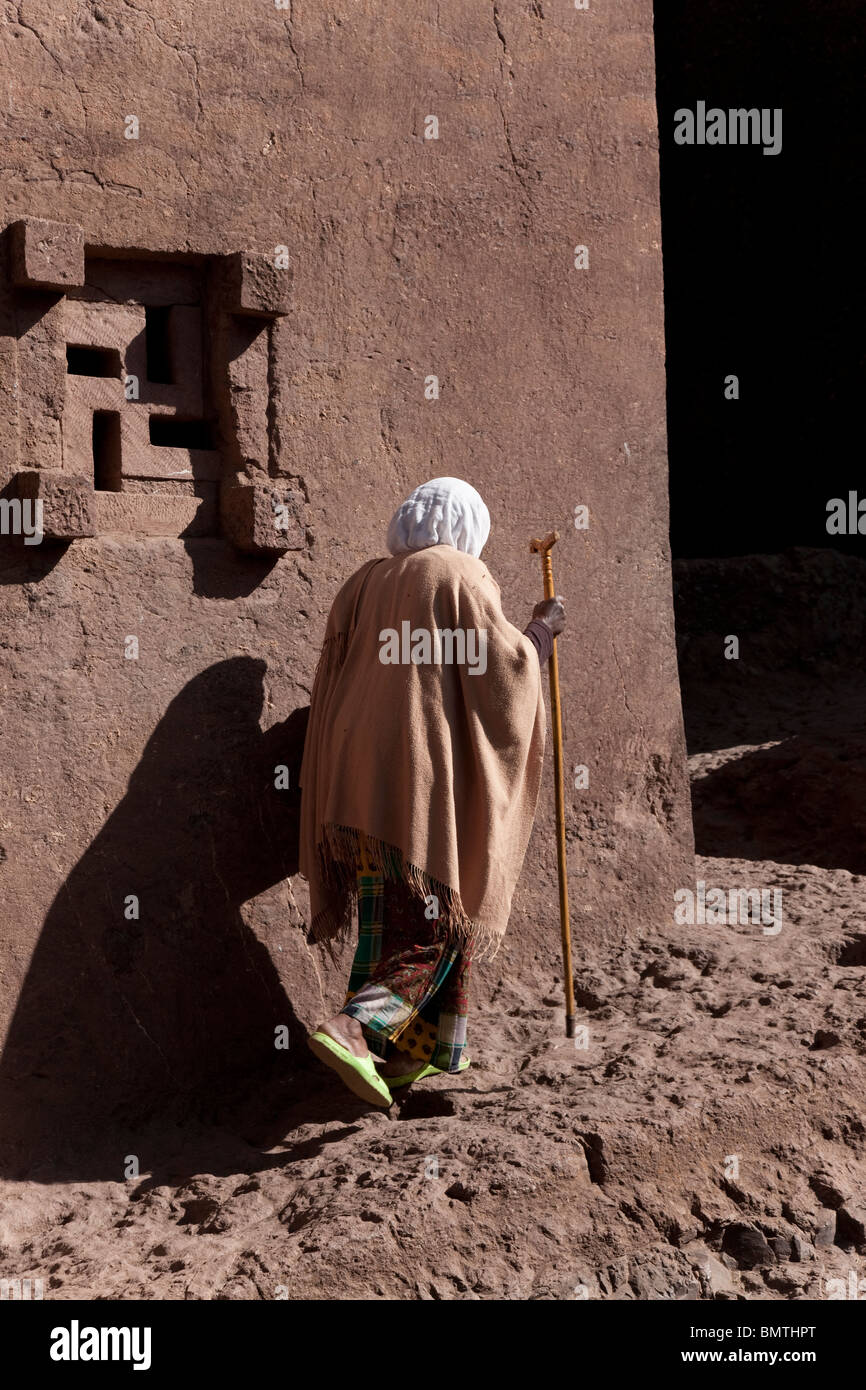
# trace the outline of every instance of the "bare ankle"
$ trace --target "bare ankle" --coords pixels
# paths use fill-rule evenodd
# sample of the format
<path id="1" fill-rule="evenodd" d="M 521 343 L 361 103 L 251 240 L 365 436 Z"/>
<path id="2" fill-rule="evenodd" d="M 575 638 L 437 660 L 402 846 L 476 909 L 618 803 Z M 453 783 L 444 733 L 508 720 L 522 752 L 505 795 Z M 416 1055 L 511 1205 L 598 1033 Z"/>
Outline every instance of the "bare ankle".
<path id="1" fill-rule="evenodd" d="M 363 1028 L 357 1019 L 340 1012 L 321 1025 L 321 1029 L 339 1041 L 343 1042 L 356 1055 L 360 1057 L 366 1056 L 369 1050 L 364 1039 Z"/>

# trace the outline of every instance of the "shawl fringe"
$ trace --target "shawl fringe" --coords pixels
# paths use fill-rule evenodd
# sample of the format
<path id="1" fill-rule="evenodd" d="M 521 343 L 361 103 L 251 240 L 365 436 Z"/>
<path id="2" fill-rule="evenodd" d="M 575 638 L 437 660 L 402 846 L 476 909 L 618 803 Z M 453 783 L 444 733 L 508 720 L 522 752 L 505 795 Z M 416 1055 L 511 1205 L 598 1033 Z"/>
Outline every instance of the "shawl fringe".
<path id="1" fill-rule="evenodd" d="M 466 914 L 458 892 L 432 877 L 423 869 L 407 860 L 398 848 L 355 828 L 330 823 L 322 826 L 323 839 L 317 847 L 322 877 L 327 884 L 342 895 L 341 906 L 332 905 L 319 912 L 312 921 L 309 935 L 314 942 L 329 945 L 333 937 L 344 936 L 351 926 L 351 902 L 356 890 L 355 876 L 365 856 L 371 871 L 382 873 L 386 879 L 403 882 L 415 896 L 422 900 L 434 894 L 439 904 L 439 922 L 449 940 L 457 943 L 475 959 L 494 958 L 502 943 L 502 936 Z"/>

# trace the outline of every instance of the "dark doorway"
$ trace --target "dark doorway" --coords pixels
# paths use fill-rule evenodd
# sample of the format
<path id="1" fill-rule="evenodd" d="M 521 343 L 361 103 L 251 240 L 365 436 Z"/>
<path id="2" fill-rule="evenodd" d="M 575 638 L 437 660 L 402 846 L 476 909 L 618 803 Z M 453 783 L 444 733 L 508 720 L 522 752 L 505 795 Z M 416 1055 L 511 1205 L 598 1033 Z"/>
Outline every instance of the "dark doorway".
<path id="1" fill-rule="evenodd" d="M 739 0 L 664 0 L 655 10 L 665 296 L 672 547 L 675 557 L 778 552 L 790 546 L 826 547 L 866 556 L 866 534 L 831 536 L 826 532 L 827 502 L 856 488 L 866 497 L 858 423 L 863 367 L 863 290 L 860 218 L 866 125 L 861 108 L 866 37 L 866 10 L 855 0 L 793 0 L 782 7 Z M 782 108 L 782 151 L 772 156 L 753 146 L 682 146 L 674 142 L 675 111 L 702 102 L 718 108 Z M 738 376 L 740 400 L 724 399 L 726 376 Z"/>
<path id="2" fill-rule="evenodd" d="M 866 45 L 866 12 L 856 0 L 793 0 L 783 7 L 738 0 L 663 0 L 655 9 L 665 302 L 671 527 L 680 680 L 691 772 L 697 850 L 712 857 L 866 870 L 862 847 L 866 816 L 866 526 L 831 535 L 827 526 L 830 499 L 866 498 L 859 423 L 863 361 L 863 287 L 858 209 L 863 162 L 862 78 Z M 781 111 L 781 149 L 767 155 L 761 143 L 677 143 L 678 112 L 720 111 Z"/>

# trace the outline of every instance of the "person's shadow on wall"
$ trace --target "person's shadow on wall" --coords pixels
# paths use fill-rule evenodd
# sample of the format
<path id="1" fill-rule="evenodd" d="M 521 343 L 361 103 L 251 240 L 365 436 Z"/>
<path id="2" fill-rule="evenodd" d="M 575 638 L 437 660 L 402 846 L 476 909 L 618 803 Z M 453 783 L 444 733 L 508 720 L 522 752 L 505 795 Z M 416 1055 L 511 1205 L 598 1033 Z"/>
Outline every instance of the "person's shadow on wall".
<path id="1" fill-rule="evenodd" d="M 265 662 L 246 657 L 218 662 L 191 681 L 170 705 L 154 731 L 120 804 L 69 875 L 50 908 L 30 965 L 0 1061 L 0 1170 L 9 1176 L 47 1179 L 121 1177 L 123 1154 L 135 1153 L 136 1134 L 155 1115 L 223 1122 L 238 1097 L 254 1088 L 263 1099 L 273 1086 L 284 1101 L 305 1064 L 304 1035 L 268 953 L 242 920 L 240 905 L 298 870 L 299 774 L 308 711 L 305 707 L 265 734 L 260 728 Z M 275 789 L 275 765 L 289 766 L 289 791 Z M 285 1025 L 288 1050 L 275 1048 L 275 1029 Z"/>

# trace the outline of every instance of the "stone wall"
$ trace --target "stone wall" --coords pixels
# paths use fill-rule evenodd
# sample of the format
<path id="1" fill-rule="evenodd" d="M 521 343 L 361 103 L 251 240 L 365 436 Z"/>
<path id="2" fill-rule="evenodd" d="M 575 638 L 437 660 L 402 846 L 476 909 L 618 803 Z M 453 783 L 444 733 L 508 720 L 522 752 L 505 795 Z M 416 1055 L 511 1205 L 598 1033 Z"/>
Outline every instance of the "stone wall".
<path id="1" fill-rule="evenodd" d="M 424 477 L 457 473 L 481 489 L 494 520 L 485 560 L 501 584 L 506 612 L 522 627 L 542 592 L 529 538 L 558 527 L 554 572 L 571 620 L 560 646 L 567 766 L 586 765 L 590 785 L 567 796 L 572 917 L 577 969 L 598 941 L 651 931 L 691 873 L 691 827 L 673 633 L 667 523 L 662 295 L 651 3 L 635 0 L 578 11 L 563 0 L 384 4 L 382 0 L 95 3 L 26 0 L 2 30 L 7 88 L 0 330 L 0 501 L 45 501 L 42 545 L 0 538 L 2 662 L 0 1027 L 7 1029 L 2 1092 L 33 1116 L 31 1135 L 17 1122 L 21 1155 L 47 1114 L 58 1145 L 98 1115 L 138 1116 L 170 1096 L 219 1098 L 249 1071 L 290 1074 L 303 1049 L 274 1053 L 274 1028 L 285 1023 L 292 1040 L 339 991 L 339 973 L 303 942 L 304 895 L 296 870 L 296 770 L 318 645 L 336 588 L 382 541 L 394 505 Z M 505 950 L 480 978 L 485 990 L 502 970 L 527 980 L 559 951 L 551 763 Z M 278 763 L 290 768 L 288 792 L 273 786 Z M 578 506 L 589 507 L 589 529 L 574 528 Z"/>

